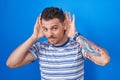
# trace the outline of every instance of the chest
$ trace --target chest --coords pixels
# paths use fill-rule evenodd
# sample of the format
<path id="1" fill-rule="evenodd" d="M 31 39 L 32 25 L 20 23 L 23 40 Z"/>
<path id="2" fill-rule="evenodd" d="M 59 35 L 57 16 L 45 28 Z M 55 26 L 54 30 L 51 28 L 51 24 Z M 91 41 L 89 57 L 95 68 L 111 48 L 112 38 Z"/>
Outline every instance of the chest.
<path id="1" fill-rule="evenodd" d="M 83 61 L 83 57 L 81 51 L 80 52 L 79 48 L 60 48 L 62 49 L 58 48 L 51 48 L 47 50 L 45 50 L 40 52 L 39 59 L 39 64 L 42 66 L 48 66 L 55 67 L 59 67 L 62 66 L 60 67 L 69 66 L 73 66 L 78 65 Z"/>

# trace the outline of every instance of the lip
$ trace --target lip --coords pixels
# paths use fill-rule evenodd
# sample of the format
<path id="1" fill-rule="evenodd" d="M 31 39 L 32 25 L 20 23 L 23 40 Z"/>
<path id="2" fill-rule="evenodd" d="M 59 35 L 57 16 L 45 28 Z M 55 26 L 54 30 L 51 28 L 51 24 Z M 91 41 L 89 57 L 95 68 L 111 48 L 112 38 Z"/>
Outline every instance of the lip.
<path id="1" fill-rule="evenodd" d="M 56 39 L 54 38 L 49 38 L 50 43 L 51 42 L 55 42 Z"/>
<path id="2" fill-rule="evenodd" d="M 53 38 L 48 39 L 51 41 L 56 40 Z"/>

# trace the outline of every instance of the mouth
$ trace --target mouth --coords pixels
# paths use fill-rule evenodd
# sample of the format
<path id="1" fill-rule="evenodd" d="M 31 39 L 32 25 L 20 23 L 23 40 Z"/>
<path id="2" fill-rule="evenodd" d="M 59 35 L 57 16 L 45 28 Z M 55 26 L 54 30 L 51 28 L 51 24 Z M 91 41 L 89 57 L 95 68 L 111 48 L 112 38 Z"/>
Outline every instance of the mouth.
<path id="1" fill-rule="evenodd" d="M 49 38 L 50 41 L 54 41 L 56 39 L 54 38 Z"/>
<path id="2" fill-rule="evenodd" d="M 48 38 L 49 41 L 53 43 L 55 42 L 56 38 Z"/>

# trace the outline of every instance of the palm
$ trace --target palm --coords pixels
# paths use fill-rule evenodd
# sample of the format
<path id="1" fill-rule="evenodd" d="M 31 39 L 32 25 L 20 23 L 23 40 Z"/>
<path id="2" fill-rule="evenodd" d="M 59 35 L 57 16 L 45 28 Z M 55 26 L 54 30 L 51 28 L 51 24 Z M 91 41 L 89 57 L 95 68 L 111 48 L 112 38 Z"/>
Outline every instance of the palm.
<path id="1" fill-rule="evenodd" d="M 34 33 L 33 33 L 36 38 L 38 39 L 44 36 L 43 32 L 42 31 L 42 26 L 40 20 L 40 16 L 39 16 L 36 21 L 34 28 Z"/>
<path id="2" fill-rule="evenodd" d="M 70 13 L 66 13 L 65 15 L 66 19 L 66 24 L 67 28 L 66 33 L 68 36 L 68 37 L 73 38 L 73 36 L 74 36 L 76 32 L 75 23 L 75 17 L 76 16 L 72 15 L 72 20 L 70 17 Z"/>

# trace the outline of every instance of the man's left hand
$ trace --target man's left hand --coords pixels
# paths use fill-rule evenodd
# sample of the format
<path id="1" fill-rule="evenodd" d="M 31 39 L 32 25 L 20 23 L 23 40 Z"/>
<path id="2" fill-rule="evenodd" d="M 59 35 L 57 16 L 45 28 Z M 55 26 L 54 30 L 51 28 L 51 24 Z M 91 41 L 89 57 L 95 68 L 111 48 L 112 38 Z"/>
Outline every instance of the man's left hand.
<path id="1" fill-rule="evenodd" d="M 65 20 L 66 26 L 65 24 L 66 28 L 66 33 L 68 37 L 73 38 L 76 32 L 75 23 L 75 15 L 73 14 L 71 19 L 70 12 L 66 12 L 68 13 L 65 13 Z"/>

